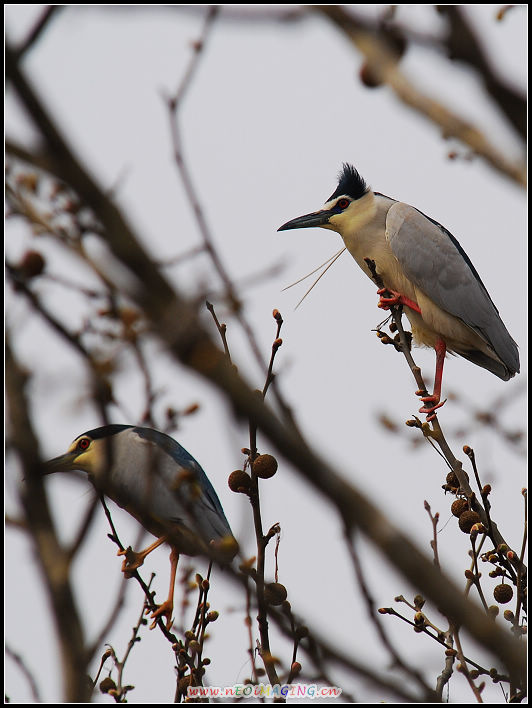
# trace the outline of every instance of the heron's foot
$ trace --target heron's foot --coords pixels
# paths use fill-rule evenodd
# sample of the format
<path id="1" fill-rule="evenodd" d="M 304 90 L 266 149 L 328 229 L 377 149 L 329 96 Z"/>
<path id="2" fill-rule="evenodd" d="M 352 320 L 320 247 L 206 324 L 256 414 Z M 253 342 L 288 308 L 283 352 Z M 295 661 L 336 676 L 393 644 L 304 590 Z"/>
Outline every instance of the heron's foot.
<path id="1" fill-rule="evenodd" d="M 131 578 L 134 571 L 140 567 L 144 562 L 145 554 L 133 551 L 130 546 L 126 549 L 118 551 L 117 555 L 120 556 L 122 555 L 126 557 L 123 562 L 121 570 L 126 578 Z"/>
<path id="2" fill-rule="evenodd" d="M 440 408 L 444 405 L 447 399 L 440 402 L 440 396 L 435 394 L 431 395 L 422 395 L 427 392 L 419 390 L 415 394 L 421 396 L 421 401 L 425 404 L 434 404 L 430 406 L 424 405 L 418 411 L 423 414 L 427 414 L 427 421 L 429 422 L 433 420 L 436 416 L 435 411 Z"/>
<path id="3" fill-rule="evenodd" d="M 152 612 L 151 617 L 154 620 L 150 626 L 150 630 L 155 628 L 157 624 L 158 619 L 162 617 L 167 617 L 166 625 L 166 629 L 169 631 L 171 629 L 173 622 L 172 618 L 173 610 L 173 601 L 167 600 L 158 606 L 156 610 Z"/>
<path id="4" fill-rule="evenodd" d="M 386 288 L 382 288 L 377 291 L 377 293 L 380 297 L 379 298 L 378 307 L 385 310 L 389 309 L 391 305 L 399 305 L 401 296 L 400 294 L 394 291 L 389 290 Z M 384 297 L 384 292 L 393 295 L 390 297 Z"/>
<path id="5" fill-rule="evenodd" d="M 415 302 L 395 291 L 386 288 L 382 288 L 377 291 L 379 298 L 378 307 L 387 311 L 393 305 L 397 306 L 401 305 L 406 306 L 415 311 L 421 313 L 419 306 Z M 391 297 L 384 297 L 384 293 L 391 294 Z"/>

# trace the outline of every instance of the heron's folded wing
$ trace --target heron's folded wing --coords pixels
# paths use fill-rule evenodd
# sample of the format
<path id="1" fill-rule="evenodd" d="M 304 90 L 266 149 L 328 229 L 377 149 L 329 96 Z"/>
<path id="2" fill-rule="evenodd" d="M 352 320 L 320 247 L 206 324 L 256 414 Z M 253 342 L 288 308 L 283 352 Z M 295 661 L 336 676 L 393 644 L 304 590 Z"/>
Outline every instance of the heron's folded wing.
<path id="1" fill-rule="evenodd" d="M 409 279 L 429 298 L 444 311 L 458 318 L 475 331 L 489 344 L 508 369 L 509 377 L 520 370 L 517 346 L 509 334 L 496 308 L 472 263 L 454 236 L 442 226 L 411 206 L 397 201 L 388 212 L 386 222 L 386 237 L 395 256 Z"/>
<path id="2" fill-rule="evenodd" d="M 138 435 L 154 445 L 154 454 L 164 453 L 162 457 L 158 457 L 156 468 L 157 483 L 166 488 L 166 494 L 162 494 L 164 501 L 161 507 L 165 508 L 165 517 L 169 520 L 184 521 L 198 528 L 207 540 L 233 535 L 215 490 L 203 469 L 187 450 L 171 437 L 157 431 L 145 428 L 135 428 Z M 188 474 L 192 474 L 192 479 L 188 479 Z"/>

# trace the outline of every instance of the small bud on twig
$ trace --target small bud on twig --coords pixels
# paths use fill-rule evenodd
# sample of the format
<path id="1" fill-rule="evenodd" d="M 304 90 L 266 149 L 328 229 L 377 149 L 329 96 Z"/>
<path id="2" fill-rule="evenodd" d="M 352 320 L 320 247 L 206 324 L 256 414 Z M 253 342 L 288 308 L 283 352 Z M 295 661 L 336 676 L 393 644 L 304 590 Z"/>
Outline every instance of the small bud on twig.
<path id="1" fill-rule="evenodd" d="M 425 604 L 425 600 L 422 595 L 418 594 L 414 597 L 414 599 L 413 603 L 416 609 L 421 610 Z"/>
<path id="2" fill-rule="evenodd" d="M 112 690 L 116 690 L 116 685 L 113 679 L 109 676 L 100 681 L 99 688 L 101 693 L 108 694 Z"/>
<path id="3" fill-rule="evenodd" d="M 300 663 L 296 661 L 292 663 L 291 667 L 290 672 L 293 677 L 297 676 L 301 671 L 302 668 Z"/>
<path id="4" fill-rule="evenodd" d="M 277 583 L 270 583 L 265 586 L 264 592 L 264 596 L 267 603 L 274 606 L 283 604 L 287 597 L 287 591 L 284 585 Z"/>

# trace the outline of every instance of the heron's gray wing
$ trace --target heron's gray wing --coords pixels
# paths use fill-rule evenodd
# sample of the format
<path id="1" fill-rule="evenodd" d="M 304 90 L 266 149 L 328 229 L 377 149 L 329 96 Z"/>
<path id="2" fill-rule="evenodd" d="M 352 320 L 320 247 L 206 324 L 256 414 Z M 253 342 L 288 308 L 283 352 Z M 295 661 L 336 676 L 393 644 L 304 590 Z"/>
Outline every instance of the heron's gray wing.
<path id="1" fill-rule="evenodd" d="M 188 518 L 196 525 L 207 540 L 222 538 L 232 534 L 231 530 L 218 497 L 211 483 L 203 469 L 187 450 L 171 437 L 158 431 L 147 428 L 136 427 L 134 432 L 154 445 L 154 453 L 163 453 L 157 464 L 157 475 L 161 483 L 166 487 L 167 493 L 163 503 L 165 510 L 165 518 L 174 521 L 183 521 Z M 189 484 L 183 483 L 176 488 L 176 480 L 179 476 L 180 471 L 192 473 L 200 491 L 199 496 Z"/>
<path id="2" fill-rule="evenodd" d="M 519 359 L 517 346 L 509 334 L 496 308 L 472 263 L 454 236 L 441 225 L 407 204 L 395 202 L 388 212 L 386 222 L 386 236 L 393 252 L 408 278 L 436 304 L 443 310 L 458 318 L 475 331 L 490 345 L 508 370 L 508 375 L 502 378 L 509 378 L 519 371 Z"/>

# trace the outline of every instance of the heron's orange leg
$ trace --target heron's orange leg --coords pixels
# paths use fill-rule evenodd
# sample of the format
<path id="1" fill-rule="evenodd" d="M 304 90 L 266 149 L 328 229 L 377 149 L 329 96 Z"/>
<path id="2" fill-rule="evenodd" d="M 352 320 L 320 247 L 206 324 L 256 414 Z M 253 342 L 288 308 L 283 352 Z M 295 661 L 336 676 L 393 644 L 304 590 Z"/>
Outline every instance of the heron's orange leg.
<path id="1" fill-rule="evenodd" d="M 401 305 L 406 306 L 415 311 L 421 314 L 420 306 L 412 300 L 395 291 L 390 290 L 387 288 L 380 288 L 377 292 L 380 296 L 378 307 L 387 310 L 392 305 Z M 391 293 L 393 297 L 383 297 L 384 293 Z"/>
<path id="2" fill-rule="evenodd" d="M 424 404 L 431 403 L 434 405 L 428 407 L 425 405 L 418 411 L 427 415 L 427 421 L 433 420 L 436 415 L 434 411 L 443 406 L 446 401 L 440 402 L 441 396 L 443 369 L 446 351 L 446 344 L 442 339 L 438 339 L 435 346 L 436 356 L 436 365 L 434 389 L 433 394 L 429 396 L 423 396 L 424 391 L 417 391 L 416 394 L 420 396 Z"/>
<path id="3" fill-rule="evenodd" d="M 151 615 L 153 621 L 149 629 L 153 629 L 156 625 L 159 617 L 164 616 L 167 618 L 166 629 L 170 631 L 172 624 L 173 602 L 175 581 L 179 555 L 178 551 L 173 547 L 170 554 L 170 559 L 171 567 L 169 592 L 167 600 L 160 605 L 158 607 Z"/>
<path id="4" fill-rule="evenodd" d="M 132 572 L 143 564 L 146 556 L 166 541 L 166 536 L 163 535 L 141 552 L 135 552 L 129 546 L 127 549 L 118 551 L 117 555 L 124 555 L 125 559 L 121 569 L 127 578 L 132 576 Z"/>

